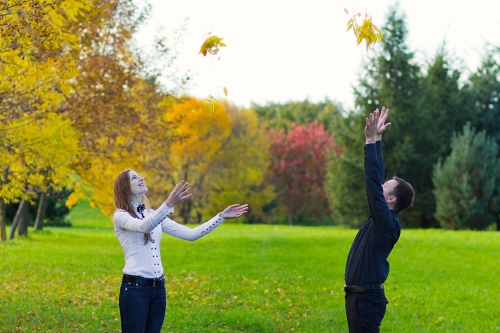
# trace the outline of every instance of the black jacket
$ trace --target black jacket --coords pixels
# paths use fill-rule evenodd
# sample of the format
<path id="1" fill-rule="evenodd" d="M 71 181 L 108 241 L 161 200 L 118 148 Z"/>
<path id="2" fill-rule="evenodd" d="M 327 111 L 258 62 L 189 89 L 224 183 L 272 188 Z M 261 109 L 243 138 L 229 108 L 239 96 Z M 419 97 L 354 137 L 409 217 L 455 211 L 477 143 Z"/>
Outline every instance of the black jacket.
<path id="1" fill-rule="evenodd" d="M 345 272 L 345 279 L 346 285 L 376 284 L 385 282 L 389 273 L 389 263 L 387 259 L 394 246 L 400 237 L 401 227 L 397 218 L 398 212 L 389 209 L 387 204 L 383 195 L 383 190 L 381 185 L 385 182 L 384 177 L 384 163 L 382 155 L 381 141 L 378 141 L 374 144 L 367 144 L 364 148 L 364 172 L 366 191 L 371 215 L 364 223 L 358 232 L 351 247 L 347 260 Z"/>

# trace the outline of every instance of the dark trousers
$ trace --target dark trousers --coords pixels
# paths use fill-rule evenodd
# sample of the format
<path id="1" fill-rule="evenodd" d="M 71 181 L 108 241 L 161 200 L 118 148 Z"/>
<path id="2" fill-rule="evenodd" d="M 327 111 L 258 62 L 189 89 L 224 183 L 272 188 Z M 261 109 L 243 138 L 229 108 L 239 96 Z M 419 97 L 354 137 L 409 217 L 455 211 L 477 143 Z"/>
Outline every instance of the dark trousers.
<path id="1" fill-rule="evenodd" d="M 119 302 L 122 331 L 124 333 L 157 333 L 161 331 L 166 311 L 166 293 L 165 286 L 161 284 L 154 287 L 149 285 L 137 284 L 129 282 L 123 282 L 120 289 Z"/>
<path id="2" fill-rule="evenodd" d="M 386 311 L 386 306 L 388 302 L 383 289 L 378 290 L 370 290 L 360 293 L 346 293 L 345 298 L 346 313 L 350 333 L 376 333 L 380 332 L 380 326 Z"/>

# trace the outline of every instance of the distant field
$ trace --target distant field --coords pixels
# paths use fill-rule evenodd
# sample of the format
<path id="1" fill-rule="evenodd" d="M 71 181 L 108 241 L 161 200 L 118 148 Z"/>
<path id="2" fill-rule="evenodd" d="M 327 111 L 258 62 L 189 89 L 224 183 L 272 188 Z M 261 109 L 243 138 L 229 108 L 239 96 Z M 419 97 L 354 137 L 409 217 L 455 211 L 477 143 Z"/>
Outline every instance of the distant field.
<path id="1" fill-rule="evenodd" d="M 163 332 L 348 332 L 344 310 L 343 273 L 346 256 L 356 231 L 332 227 L 299 227 L 260 225 L 235 225 L 225 224 L 206 237 L 192 243 L 164 235 L 162 253 L 168 291 L 168 305 Z M 109 219 L 86 205 L 80 205 L 72 211 L 73 228 L 47 228 L 41 233 L 30 232 L 30 237 L 0 245 L 0 332 L 120 332 L 118 296 L 123 258 L 122 251 L 115 237 Z M 403 230 L 402 237 L 390 257 L 391 272 L 385 288 L 390 302 L 381 332 L 500 332 L 500 232 L 450 232 L 438 230 Z"/>

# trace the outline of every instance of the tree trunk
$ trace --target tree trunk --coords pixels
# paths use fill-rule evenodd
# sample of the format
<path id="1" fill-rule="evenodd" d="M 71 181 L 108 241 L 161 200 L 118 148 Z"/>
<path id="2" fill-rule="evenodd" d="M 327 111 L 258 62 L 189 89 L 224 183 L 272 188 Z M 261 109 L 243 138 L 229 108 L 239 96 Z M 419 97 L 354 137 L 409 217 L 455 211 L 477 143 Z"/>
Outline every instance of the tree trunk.
<path id="1" fill-rule="evenodd" d="M 23 199 L 20 204 L 13 221 L 12 224 L 11 233 L 10 231 L 9 240 L 15 239 L 14 238 L 15 232 L 21 218 L 23 207 L 26 206 L 27 201 Z"/>
<path id="2" fill-rule="evenodd" d="M 184 224 L 188 224 L 189 222 L 190 213 L 192 205 L 192 201 L 190 200 L 184 200 L 180 206 L 180 215 L 182 216 L 183 222 Z"/>
<path id="3" fill-rule="evenodd" d="M 184 200 L 181 204 L 180 214 L 182 217 L 184 225 L 189 223 L 189 218 L 190 212 L 192 205 L 192 201 L 190 200 Z M 184 181 L 187 181 L 188 177 L 188 173 L 189 165 L 185 164 L 183 167 L 184 175 Z"/>
<path id="4" fill-rule="evenodd" d="M 289 217 L 289 224 L 291 227 L 294 223 L 294 221 L 293 214 L 290 214 Z"/>
<path id="5" fill-rule="evenodd" d="M 34 228 L 36 230 L 43 230 L 43 223 L 45 216 L 47 204 L 48 201 L 45 193 L 41 193 L 40 195 L 39 202 L 36 219 L 35 221 Z"/>
<path id="6" fill-rule="evenodd" d="M 21 236 L 26 236 L 28 235 L 29 217 L 29 208 L 30 204 L 27 200 L 26 203 L 21 212 L 21 214 L 18 226 L 18 235 Z"/>
<path id="7" fill-rule="evenodd" d="M 5 202 L 3 198 L 0 198 L 0 242 L 5 242 L 6 240 L 6 206 Z"/>

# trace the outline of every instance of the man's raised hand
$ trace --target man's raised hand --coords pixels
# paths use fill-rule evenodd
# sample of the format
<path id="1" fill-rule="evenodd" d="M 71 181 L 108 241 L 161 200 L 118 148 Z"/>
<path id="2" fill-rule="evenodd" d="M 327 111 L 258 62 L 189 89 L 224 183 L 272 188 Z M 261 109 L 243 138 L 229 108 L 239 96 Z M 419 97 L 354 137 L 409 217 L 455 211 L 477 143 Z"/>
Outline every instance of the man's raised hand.
<path id="1" fill-rule="evenodd" d="M 366 123 L 364 131 L 365 132 L 366 144 L 373 143 L 375 143 L 377 134 L 377 125 L 379 121 L 379 113 L 378 109 L 372 113 L 369 114 L 368 118 L 366 118 Z"/>
<path id="2" fill-rule="evenodd" d="M 386 131 L 386 130 L 391 124 L 390 122 L 386 124 L 386 121 L 389 113 L 389 109 L 387 109 L 383 106 L 378 119 L 377 126 L 377 130 L 376 141 L 381 140 L 382 133 Z M 378 108 L 377 110 L 374 112 L 378 112 Z"/>

